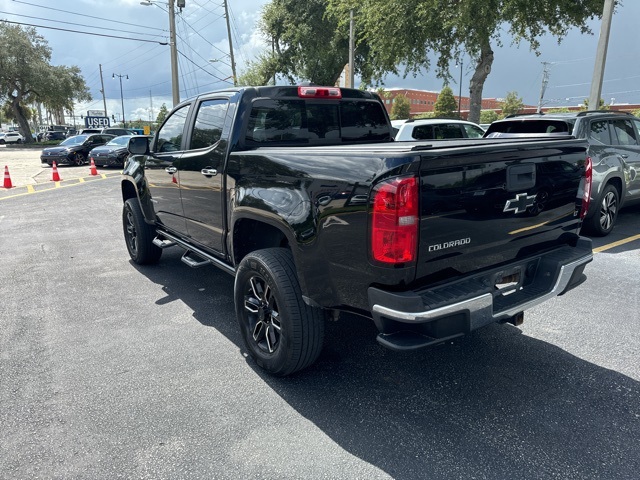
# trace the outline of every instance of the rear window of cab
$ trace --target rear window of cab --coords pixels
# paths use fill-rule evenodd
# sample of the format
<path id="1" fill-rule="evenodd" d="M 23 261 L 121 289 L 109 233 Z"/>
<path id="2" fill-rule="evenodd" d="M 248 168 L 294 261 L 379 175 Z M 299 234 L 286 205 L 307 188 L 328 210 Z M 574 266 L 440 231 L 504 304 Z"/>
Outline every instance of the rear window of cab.
<path id="1" fill-rule="evenodd" d="M 257 99 L 253 102 L 246 132 L 245 140 L 246 146 L 289 145 L 314 144 L 318 145 L 363 142 L 392 141 L 392 130 L 379 102 L 366 100 L 355 101 L 343 100 L 314 101 L 294 99 Z"/>

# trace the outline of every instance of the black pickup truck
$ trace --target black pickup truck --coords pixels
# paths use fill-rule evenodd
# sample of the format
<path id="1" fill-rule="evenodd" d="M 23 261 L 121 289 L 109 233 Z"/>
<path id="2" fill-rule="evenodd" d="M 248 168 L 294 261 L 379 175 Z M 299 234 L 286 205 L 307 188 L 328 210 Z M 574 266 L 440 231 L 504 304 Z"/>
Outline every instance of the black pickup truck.
<path id="1" fill-rule="evenodd" d="M 237 88 L 201 95 L 176 106 L 152 139 L 132 137 L 122 180 L 124 237 L 132 260 L 140 265 L 158 262 L 163 249 L 176 245 L 184 249 L 183 261 L 191 267 L 214 265 L 234 276 L 236 316 L 248 351 L 259 365 L 275 375 L 286 375 L 313 364 L 322 349 L 325 319 L 335 319 L 344 311 L 371 317 L 379 331 L 378 343 L 395 350 L 409 350 L 443 342 L 494 322 L 522 323 L 524 309 L 574 288 L 584 280 L 583 268 L 592 258 L 591 241 L 578 235 L 590 198 L 591 168 L 586 142 L 574 139 L 512 140 L 473 139 L 441 142 L 393 142 L 390 122 L 380 98 L 373 93 L 348 89 L 306 86 Z"/>

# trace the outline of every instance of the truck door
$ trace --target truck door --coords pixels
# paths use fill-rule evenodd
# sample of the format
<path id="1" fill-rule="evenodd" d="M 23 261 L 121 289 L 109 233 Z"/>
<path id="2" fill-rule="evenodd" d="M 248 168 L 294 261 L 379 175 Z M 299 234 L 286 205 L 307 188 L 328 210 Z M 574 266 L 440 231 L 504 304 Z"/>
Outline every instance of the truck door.
<path id="1" fill-rule="evenodd" d="M 145 158 L 145 176 L 147 180 L 155 213 L 161 223 L 170 229 L 182 234 L 186 233 L 186 225 L 184 217 L 179 185 L 179 177 L 180 159 L 183 154 L 184 131 L 190 105 L 185 105 L 171 114 L 156 134 L 150 153 Z"/>
<path id="2" fill-rule="evenodd" d="M 196 110 L 193 128 L 189 130 L 187 147 L 180 160 L 180 189 L 188 233 L 194 241 L 216 252 L 223 254 L 225 220 L 224 215 L 224 165 L 228 144 L 228 133 L 225 127 L 229 102 L 227 98 L 210 98 L 201 101 L 195 106 Z"/>

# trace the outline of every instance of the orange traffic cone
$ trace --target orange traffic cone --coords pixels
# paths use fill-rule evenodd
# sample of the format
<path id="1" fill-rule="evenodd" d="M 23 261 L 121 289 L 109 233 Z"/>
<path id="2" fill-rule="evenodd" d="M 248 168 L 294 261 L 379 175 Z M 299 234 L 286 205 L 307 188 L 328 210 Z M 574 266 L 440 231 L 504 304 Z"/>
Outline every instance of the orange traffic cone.
<path id="1" fill-rule="evenodd" d="M 8 168 L 8 166 L 5 166 L 4 177 L 4 183 L 3 187 L 6 188 L 12 188 L 12 184 Z"/>
<path id="2" fill-rule="evenodd" d="M 53 161 L 52 168 L 52 181 L 58 182 L 56 181 L 61 181 L 61 179 L 58 172 L 56 163 L 57 162 Z"/>
<path id="3" fill-rule="evenodd" d="M 98 174 L 96 166 L 93 158 L 91 158 L 90 167 L 90 175 L 95 176 L 99 175 Z"/>
<path id="4" fill-rule="evenodd" d="M 172 177 L 172 183 L 176 183 L 177 184 L 178 182 L 175 176 L 175 174 L 173 174 Z"/>

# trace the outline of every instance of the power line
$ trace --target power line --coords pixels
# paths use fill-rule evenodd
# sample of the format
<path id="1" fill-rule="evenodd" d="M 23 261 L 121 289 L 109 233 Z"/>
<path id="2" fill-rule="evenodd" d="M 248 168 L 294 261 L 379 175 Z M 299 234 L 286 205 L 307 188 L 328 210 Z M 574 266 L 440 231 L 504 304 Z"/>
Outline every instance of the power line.
<path id="1" fill-rule="evenodd" d="M 11 21 L 3 19 L 0 19 L 1 22 L 12 24 L 28 26 L 40 28 L 50 29 L 59 31 L 63 31 L 80 34 L 120 39 L 128 40 L 151 43 L 156 43 L 160 45 L 168 45 L 168 42 L 162 42 L 151 40 L 119 36 L 80 31 L 47 26 Z"/>
<path id="2" fill-rule="evenodd" d="M 15 16 L 28 18 L 32 19 L 48 21 L 57 23 L 61 24 L 65 24 L 84 27 L 94 28 L 96 25 L 91 25 L 81 24 L 74 22 L 68 22 L 57 20 L 53 20 L 45 18 L 27 15 L 11 13 L 11 12 L 0 11 L 0 13 Z M 129 31 L 104 27 L 101 27 L 101 30 L 106 30 L 119 32 L 126 33 L 130 33 L 137 34 L 154 37 L 158 37 L 158 34 L 143 33 L 134 31 Z"/>
<path id="3" fill-rule="evenodd" d="M 117 23 L 120 25 L 125 25 L 134 26 L 140 28 L 144 28 L 154 30 L 159 30 L 165 32 L 167 31 L 163 29 L 159 29 L 155 27 L 150 27 L 143 25 L 131 23 L 124 22 L 120 20 L 113 20 L 102 17 L 93 16 L 59 9 L 42 5 L 36 4 L 31 3 L 19 0 L 13 0 L 14 3 L 19 3 L 31 6 L 57 11 L 68 14 L 73 15 L 102 20 L 105 21 Z"/>

